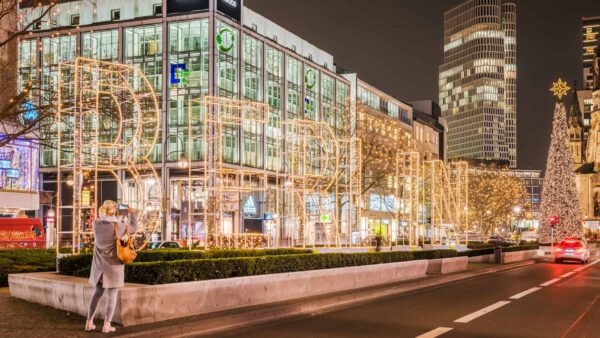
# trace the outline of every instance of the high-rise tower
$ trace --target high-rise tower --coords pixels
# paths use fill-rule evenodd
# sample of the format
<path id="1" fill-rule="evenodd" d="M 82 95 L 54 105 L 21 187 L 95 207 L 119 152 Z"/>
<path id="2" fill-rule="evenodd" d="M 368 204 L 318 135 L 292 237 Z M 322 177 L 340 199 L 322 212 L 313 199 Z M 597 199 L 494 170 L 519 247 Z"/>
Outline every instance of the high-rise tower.
<path id="1" fill-rule="evenodd" d="M 464 158 L 509 161 L 512 168 L 517 166 L 517 116 L 516 17 L 516 5 L 512 3 L 504 3 L 500 0 L 469 0 L 444 13 L 444 61 L 439 70 L 439 102 L 444 116 L 448 123 L 448 158 Z"/>
<path id="2" fill-rule="evenodd" d="M 595 50 L 600 40 L 600 15 L 595 17 L 582 17 L 582 40 L 583 72 L 583 84 L 585 90 L 592 90 L 594 78 L 593 75 L 592 67 L 594 60 Z"/>

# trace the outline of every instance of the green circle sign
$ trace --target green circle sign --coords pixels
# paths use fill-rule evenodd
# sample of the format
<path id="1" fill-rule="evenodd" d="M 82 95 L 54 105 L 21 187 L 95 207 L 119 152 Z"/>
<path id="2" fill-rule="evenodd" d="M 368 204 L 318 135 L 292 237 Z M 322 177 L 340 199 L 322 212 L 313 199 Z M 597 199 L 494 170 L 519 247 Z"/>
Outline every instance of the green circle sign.
<path id="1" fill-rule="evenodd" d="M 220 29 L 216 37 L 216 42 L 220 52 L 226 53 L 230 51 L 233 47 L 234 45 L 234 37 L 235 37 L 232 31 L 228 28 L 225 27 Z"/>
<path id="2" fill-rule="evenodd" d="M 305 80 L 305 85 L 306 89 L 311 90 L 313 89 L 316 83 L 316 75 L 315 71 L 311 69 L 307 69 L 305 73 L 304 82 Z"/>

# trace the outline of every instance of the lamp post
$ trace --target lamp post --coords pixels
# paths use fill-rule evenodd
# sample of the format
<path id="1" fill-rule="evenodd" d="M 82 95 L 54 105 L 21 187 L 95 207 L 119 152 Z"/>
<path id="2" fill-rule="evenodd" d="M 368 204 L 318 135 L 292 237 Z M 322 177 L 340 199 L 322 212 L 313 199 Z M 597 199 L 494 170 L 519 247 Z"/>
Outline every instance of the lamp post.
<path id="1" fill-rule="evenodd" d="M 513 209 L 514 214 L 515 212 L 515 229 L 512 230 L 515 230 L 518 226 L 518 218 L 522 210 L 520 206 L 515 206 Z"/>

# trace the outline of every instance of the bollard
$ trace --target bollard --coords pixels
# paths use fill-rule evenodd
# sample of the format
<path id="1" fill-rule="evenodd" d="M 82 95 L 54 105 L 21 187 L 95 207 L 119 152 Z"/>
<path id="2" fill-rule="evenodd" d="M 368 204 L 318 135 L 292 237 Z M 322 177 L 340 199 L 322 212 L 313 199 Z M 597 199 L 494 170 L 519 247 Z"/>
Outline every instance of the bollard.
<path id="1" fill-rule="evenodd" d="M 497 264 L 502 264 L 503 262 L 502 248 L 500 247 L 495 247 L 494 250 L 494 262 Z"/>

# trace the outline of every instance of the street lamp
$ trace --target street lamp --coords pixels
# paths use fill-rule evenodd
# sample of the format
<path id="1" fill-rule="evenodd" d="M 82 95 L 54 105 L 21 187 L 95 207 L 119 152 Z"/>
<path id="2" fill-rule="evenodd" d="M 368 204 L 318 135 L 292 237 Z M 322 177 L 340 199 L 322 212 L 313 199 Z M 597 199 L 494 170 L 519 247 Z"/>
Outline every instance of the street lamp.
<path id="1" fill-rule="evenodd" d="M 515 229 L 512 230 L 515 230 L 518 226 L 518 217 L 520 214 L 522 210 L 520 206 L 516 206 L 513 209 L 514 214 L 515 212 Z"/>

